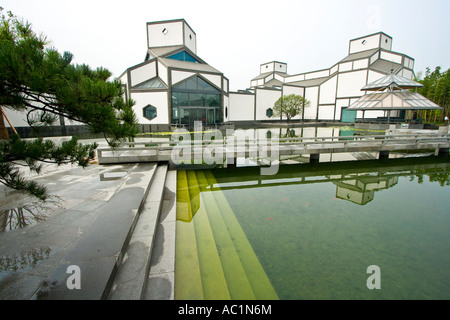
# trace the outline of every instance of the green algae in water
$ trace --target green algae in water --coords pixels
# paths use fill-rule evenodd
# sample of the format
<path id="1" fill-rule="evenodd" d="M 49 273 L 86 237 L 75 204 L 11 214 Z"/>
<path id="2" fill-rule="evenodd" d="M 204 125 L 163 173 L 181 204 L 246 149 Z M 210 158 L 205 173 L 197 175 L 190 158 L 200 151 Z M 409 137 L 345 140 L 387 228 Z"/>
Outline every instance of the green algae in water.
<path id="1" fill-rule="evenodd" d="M 450 213 L 448 202 L 450 164 L 410 160 L 411 164 L 404 161 L 391 161 L 383 165 L 377 163 L 326 165 L 311 166 L 307 165 L 281 167 L 278 176 L 264 177 L 254 168 L 244 168 L 205 171 L 205 175 L 213 174 L 216 181 L 213 193 L 222 195 L 232 211 L 267 276 L 280 299 L 450 299 L 450 278 L 448 274 L 450 235 Z M 365 284 L 369 276 L 366 272 L 369 265 L 378 265 L 381 271 L 381 290 L 369 290 Z"/>
<path id="2" fill-rule="evenodd" d="M 269 300 L 278 299 L 277 295 L 229 205 L 226 199 L 220 191 L 206 192 L 206 188 L 216 184 L 211 172 L 179 170 L 178 174 L 177 193 L 177 226 L 176 249 L 176 286 L 175 299 L 254 300 Z"/>

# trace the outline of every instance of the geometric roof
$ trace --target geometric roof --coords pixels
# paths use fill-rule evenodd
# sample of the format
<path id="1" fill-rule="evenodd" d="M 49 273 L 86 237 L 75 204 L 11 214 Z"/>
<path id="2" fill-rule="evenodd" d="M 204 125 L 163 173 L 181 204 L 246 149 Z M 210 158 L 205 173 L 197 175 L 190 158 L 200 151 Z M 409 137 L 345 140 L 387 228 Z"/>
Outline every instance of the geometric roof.
<path id="1" fill-rule="evenodd" d="M 408 89 L 420 87 L 423 87 L 423 85 L 415 81 L 393 74 L 388 75 L 368 84 L 361 89 L 363 91 L 380 91 L 384 89 L 397 90 Z"/>
<path id="2" fill-rule="evenodd" d="M 405 91 L 380 92 L 367 94 L 361 97 L 355 102 L 346 109 L 348 110 L 412 110 L 435 109 L 442 109 L 441 107 L 424 97 L 418 93 L 405 90 Z"/>

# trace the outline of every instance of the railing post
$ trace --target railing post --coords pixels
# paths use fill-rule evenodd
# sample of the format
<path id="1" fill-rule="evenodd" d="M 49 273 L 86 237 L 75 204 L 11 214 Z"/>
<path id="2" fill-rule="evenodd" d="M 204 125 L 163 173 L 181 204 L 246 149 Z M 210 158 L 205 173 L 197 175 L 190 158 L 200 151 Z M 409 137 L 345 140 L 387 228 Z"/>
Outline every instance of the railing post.
<path id="1" fill-rule="evenodd" d="M 387 150 L 383 150 L 379 152 L 379 159 L 381 160 L 385 160 L 389 158 L 389 151 Z"/>

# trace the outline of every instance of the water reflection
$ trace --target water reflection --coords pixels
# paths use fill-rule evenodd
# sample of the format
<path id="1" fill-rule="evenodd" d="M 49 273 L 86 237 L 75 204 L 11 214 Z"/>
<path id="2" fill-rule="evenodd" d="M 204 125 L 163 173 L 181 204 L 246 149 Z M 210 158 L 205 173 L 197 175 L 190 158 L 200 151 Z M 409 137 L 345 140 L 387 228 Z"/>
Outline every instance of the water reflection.
<path id="1" fill-rule="evenodd" d="M 257 168 L 237 168 L 206 170 L 179 170 L 177 189 L 177 259 L 176 278 L 187 287 L 182 293 L 199 288 L 210 279 L 213 287 L 216 280 L 208 268 L 209 258 L 216 256 L 224 271 L 232 265 L 233 272 L 240 262 L 244 269 L 249 263 L 239 246 L 242 242 L 249 243 L 254 253 L 280 299 L 448 299 L 450 284 L 447 269 L 450 259 L 448 254 L 450 217 L 447 203 L 450 180 L 450 162 L 433 157 L 411 159 L 392 159 L 385 161 L 344 162 L 281 166 L 277 176 L 262 176 Z M 368 290 L 366 284 L 366 269 L 373 264 L 380 266 L 386 273 L 384 290 Z M 229 259 L 223 248 L 234 248 L 239 259 Z M 243 283 L 240 278 L 226 277 L 227 282 Z M 242 236 L 234 236 L 239 231 Z M 214 266 L 213 270 L 223 270 Z"/>
<path id="2" fill-rule="evenodd" d="M 60 203 L 57 199 L 57 197 L 53 197 L 52 199 L 47 200 L 44 202 L 40 201 L 25 205 L 20 207 L 4 210 L 0 212 L 0 232 L 4 232 L 19 229 L 29 225 L 35 224 L 47 220 L 50 214 L 57 208 L 61 207 Z"/>
<path id="3" fill-rule="evenodd" d="M 0 257 L 0 271 L 28 271 L 35 267 L 40 263 L 48 259 L 52 251 L 50 247 L 42 247 L 40 248 L 34 248 L 27 251 L 23 252 L 18 255 L 14 256 L 6 256 Z"/>
<path id="4" fill-rule="evenodd" d="M 280 166 L 278 173 L 272 176 L 260 175 L 259 168 L 251 167 L 239 167 L 224 169 L 216 169 L 212 171 L 216 182 L 212 184 L 207 181 L 197 179 L 195 170 L 179 170 L 178 175 L 179 182 L 177 198 L 178 219 L 187 222 L 191 221 L 200 207 L 200 193 L 204 192 L 259 188 L 271 188 L 279 186 L 300 185 L 326 183 L 334 183 L 336 190 L 335 199 L 345 200 L 360 205 L 365 205 L 374 200 L 377 192 L 395 187 L 399 181 L 399 177 L 409 177 L 411 181 L 417 181 L 420 185 L 427 177 L 429 182 L 436 182 L 442 187 L 450 185 L 450 162 L 443 162 L 435 157 L 426 157 L 411 159 L 393 159 L 382 163 L 377 160 L 373 161 L 369 160 L 362 162 L 342 162 L 338 165 L 331 163 L 288 165 Z"/>

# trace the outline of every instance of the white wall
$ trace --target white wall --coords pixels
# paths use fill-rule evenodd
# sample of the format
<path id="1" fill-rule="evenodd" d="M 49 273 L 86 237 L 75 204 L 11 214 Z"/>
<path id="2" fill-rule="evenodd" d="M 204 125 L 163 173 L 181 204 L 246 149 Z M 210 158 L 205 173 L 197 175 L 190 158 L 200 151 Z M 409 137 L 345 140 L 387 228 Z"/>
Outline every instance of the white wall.
<path id="1" fill-rule="evenodd" d="M 140 66 L 130 71 L 131 82 L 130 86 L 134 86 L 147 80 L 154 78 L 156 75 L 156 62 L 154 61 L 149 63 Z"/>
<path id="2" fill-rule="evenodd" d="M 367 84 L 371 83 L 379 79 L 380 79 L 386 75 L 372 70 L 369 70 L 368 79 Z"/>
<path id="3" fill-rule="evenodd" d="M 254 111 L 255 95 L 251 94 L 247 94 L 237 93 L 230 92 L 229 97 L 228 104 L 229 102 L 228 109 L 228 121 L 234 121 L 247 120 L 252 121 L 254 118 Z"/>
<path id="4" fill-rule="evenodd" d="M 381 45 L 380 45 L 383 49 L 391 51 L 392 49 L 392 38 L 385 36 L 387 35 L 382 34 L 381 37 Z"/>
<path id="5" fill-rule="evenodd" d="M 14 110 L 10 110 L 9 108 L 3 107 L 3 110 L 6 114 L 13 127 L 27 127 L 29 126 L 27 121 L 26 118 L 28 110 L 21 112 Z M 4 121 L 6 127 L 10 127 L 9 123 L 5 118 Z M 2 116 L 1 113 L 0 116 Z"/>
<path id="6" fill-rule="evenodd" d="M 315 87 L 310 87 L 305 89 L 305 98 L 310 101 L 310 103 L 309 107 L 306 107 L 304 111 L 304 119 L 310 119 L 315 120 L 317 115 L 318 101 L 318 95 L 319 87 L 317 86 Z"/>
<path id="7" fill-rule="evenodd" d="M 339 65 L 339 72 L 343 72 L 352 70 L 352 62 L 351 61 L 349 62 L 340 63 Z"/>
<path id="8" fill-rule="evenodd" d="M 269 120 L 274 118 L 275 117 L 269 118 L 266 115 L 266 111 L 269 107 L 273 109 L 274 104 L 281 96 L 281 91 L 276 90 L 260 89 L 256 89 L 256 120 Z"/>
<path id="9" fill-rule="evenodd" d="M 196 74 L 193 72 L 189 72 L 174 70 L 173 69 L 171 73 L 172 79 L 172 84 L 174 85 L 181 81 L 182 81 Z"/>
<path id="10" fill-rule="evenodd" d="M 192 52 L 196 54 L 196 35 L 192 29 L 185 23 L 184 24 L 184 42 L 185 44 Z"/>
<path id="11" fill-rule="evenodd" d="M 168 71 L 166 67 L 162 63 L 158 61 L 158 75 L 163 82 L 167 85 L 168 85 Z"/>
<path id="12" fill-rule="evenodd" d="M 183 45 L 183 21 L 177 21 L 175 22 L 171 22 L 152 24 L 147 25 L 147 29 L 148 41 L 149 47 L 159 47 L 164 46 Z M 162 31 L 166 28 L 167 32 L 165 35 Z"/>
<path id="13" fill-rule="evenodd" d="M 288 95 L 293 94 L 304 96 L 304 88 L 300 87 L 290 86 L 287 85 L 283 86 L 283 94 L 284 96 Z"/>
<path id="14" fill-rule="evenodd" d="M 319 108 L 318 120 L 333 120 L 334 118 L 334 112 L 335 106 L 333 105 L 320 105 Z"/>
<path id="15" fill-rule="evenodd" d="M 222 78 L 222 83 L 223 81 L 222 87 L 223 91 L 227 92 L 228 94 L 229 90 L 229 85 L 228 85 L 229 83 L 227 79 L 226 78 Z"/>
<path id="16" fill-rule="evenodd" d="M 287 65 L 286 63 L 276 62 L 270 62 L 268 63 L 262 64 L 260 67 L 260 74 L 261 74 L 269 72 L 278 72 L 287 73 Z"/>
<path id="17" fill-rule="evenodd" d="M 225 117 L 225 111 L 227 108 L 228 112 L 230 111 L 229 104 L 229 96 L 227 95 L 223 95 L 223 116 L 222 114 L 223 120 L 224 122 L 228 121 L 228 117 Z"/>
<path id="18" fill-rule="evenodd" d="M 301 81 L 305 80 L 305 75 L 303 74 L 298 74 L 300 75 L 295 75 L 288 77 L 285 78 L 285 82 L 287 83 L 290 82 Z"/>
<path id="19" fill-rule="evenodd" d="M 369 64 L 373 64 L 375 61 L 379 59 L 379 51 L 378 51 L 370 57 L 370 59 Z"/>
<path id="20" fill-rule="evenodd" d="M 363 59 L 359 60 L 353 61 L 353 70 L 362 69 L 367 68 L 369 60 L 367 59 Z"/>
<path id="21" fill-rule="evenodd" d="M 325 82 L 320 86 L 320 96 L 319 103 L 322 104 L 326 104 L 335 103 L 337 77 L 337 75 L 331 78 Z"/>
<path id="22" fill-rule="evenodd" d="M 378 48 L 380 44 L 380 34 L 375 34 L 370 36 L 369 36 L 358 39 L 352 40 L 350 42 L 349 54 L 359 52 L 376 48 Z"/>
<path id="23" fill-rule="evenodd" d="M 392 53 L 384 51 L 381 51 L 380 54 L 380 58 L 389 61 L 394 62 L 400 64 L 402 64 L 402 56 L 397 54 Z"/>
<path id="24" fill-rule="evenodd" d="M 222 78 L 220 75 L 216 75 L 204 73 L 200 73 L 200 75 L 209 81 L 217 87 L 217 88 L 222 89 Z"/>
<path id="25" fill-rule="evenodd" d="M 143 124 L 165 124 L 169 123 L 168 98 L 168 92 L 135 92 L 132 94 L 132 98 L 136 103 L 133 108 L 133 109 L 138 119 L 138 123 Z M 151 121 L 143 117 L 143 108 L 148 105 L 149 104 L 157 108 L 157 117 L 152 120 Z"/>
<path id="26" fill-rule="evenodd" d="M 360 71 L 356 71 L 344 73 L 338 75 L 338 86 L 337 97 L 341 98 L 342 97 L 358 97 L 363 95 L 365 93 L 360 89 L 366 85 L 367 70 L 362 70 Z"/>
<path id="27" fill-rule="evenodd" d="M 309 73 L 305 74 L 305 80 L 314 79 L 318 78 L 323 77 L 329 76 L 329 70 L 327 69 L 328 70 L 323 70 Z"/>

